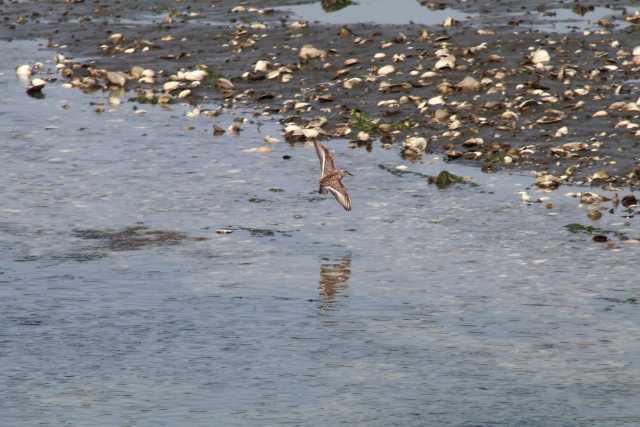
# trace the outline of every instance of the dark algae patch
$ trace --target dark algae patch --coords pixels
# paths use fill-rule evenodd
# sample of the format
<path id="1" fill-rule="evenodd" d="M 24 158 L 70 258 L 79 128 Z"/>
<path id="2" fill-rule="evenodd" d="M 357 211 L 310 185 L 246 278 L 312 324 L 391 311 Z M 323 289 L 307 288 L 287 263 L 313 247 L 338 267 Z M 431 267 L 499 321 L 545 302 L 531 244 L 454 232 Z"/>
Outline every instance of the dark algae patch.
<path id="1" fill-rule="evenodd" d="M 613 236 L 621 240 L 621 241 L 630 240 L 630 238 L 627 234 L 617 231 L 604 229 L 588 225 L 585 225 L 577 223 L 572 223 L 564 226 L 569 232 L 576 234 L 584 234 L 592 236 L 593 240 L 597 242 L 605 242 L 608 240 L 608 236 Z"/>
<path id="2" fill-rule="evenodd" d="M 321 3 L 322 7 L 325 12 L 335 12 L 345 8 L 353 4 L 353 0 L 322 0 Z"/>
<path id="3" fill-rule="evenodd" d="M 120 251 L 138 250 L 150 247 L 167 246 L 178 244 L 188 238 L 186 233 L 169 230 L 158 230 L 150 229 L 144 226 L 132 226 L 121 230 L 105 229 L 77 229 L 72 232 L 74 236 L 82 239 L 99 241 L 108 249 L 115 252 Z"/>
<path id="4" fill-rule="evenodd" d="M 431 177 L 429 178 L 429 182 L 435 184 L 439 189 L 443 189 L 450 186 L 454 184 L 464 183 L 466 182 L 465 178 L 451 173 L 447 171 L 441 171 L 435 178 Z"/>

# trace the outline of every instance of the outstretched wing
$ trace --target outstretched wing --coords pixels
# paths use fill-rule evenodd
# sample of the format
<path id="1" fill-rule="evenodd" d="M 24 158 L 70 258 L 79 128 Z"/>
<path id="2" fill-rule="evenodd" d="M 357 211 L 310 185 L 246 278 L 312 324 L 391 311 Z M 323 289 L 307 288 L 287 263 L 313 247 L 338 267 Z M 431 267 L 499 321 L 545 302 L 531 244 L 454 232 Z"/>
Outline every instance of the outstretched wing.
<path id="1" fill-rule="evenodd" d="M 340 180 L 336 180 L 329 185 L 324 186 L 324 188 L 333 194 L 336 199 L 341 206 L 347 211 L 351 211 L 351 201 L 346 189 Z"/>
<path id="2" fill-rule="evenodd" d="M 317 154 L 320 161 L 321 171 L 321 178 L 334 170 L 335 170 L 335 166 L 333 158 L 329 150 L 320 143 L 314 140 L 314 146 Z"/>

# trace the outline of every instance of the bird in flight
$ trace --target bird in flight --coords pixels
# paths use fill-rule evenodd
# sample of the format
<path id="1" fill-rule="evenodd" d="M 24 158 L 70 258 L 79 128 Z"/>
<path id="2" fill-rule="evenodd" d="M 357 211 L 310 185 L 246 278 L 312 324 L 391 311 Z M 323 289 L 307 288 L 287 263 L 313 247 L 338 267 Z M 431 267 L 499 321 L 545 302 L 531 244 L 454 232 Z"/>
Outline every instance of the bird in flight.
<path id="1" fill-rule="evenodd" d="M 346 189 L 341 180 L 344 175 L 353 175 L 347 171 L 342 169 L 336 169 L 333 157 L 327 148 L 317 141 L 313 140 L 316 152 L 320 161 L 321 171 L 319 186 L 319 193 L 324 194 L 330 192 L 336 199 L 339 204 L 347 211 L 351 211 L 351 201 Z"/>

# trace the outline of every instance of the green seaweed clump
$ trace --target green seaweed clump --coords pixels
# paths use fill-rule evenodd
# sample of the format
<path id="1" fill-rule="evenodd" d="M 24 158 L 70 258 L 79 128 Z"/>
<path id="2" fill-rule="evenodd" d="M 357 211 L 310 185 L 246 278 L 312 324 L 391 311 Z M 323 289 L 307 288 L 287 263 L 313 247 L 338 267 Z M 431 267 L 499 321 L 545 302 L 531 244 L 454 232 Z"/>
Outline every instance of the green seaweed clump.
<path id="1" fill-rule="evenodd" d="M 445 188 L 454 184 L 462 183 L 466 182 L 465 178 L 451 173 L 447 171 L 443 170 L 438 174 L 435 178 L 431 177 L 430 182 L 435 184 L 439 189 Z"/>
<path id="2" fill-rule="evenodd" d="M 351 114 L 350 121 L 351 125 L 359 131 L 365 132 L 371 134 L 377 131 L 377 125 L 373 118 L 366 113 L 356 109 L 352 109 Z"/>
<path id="3" fill-rule="evenodd" d="M 352 0 L 322 0 L 321 3 L 322 7 L 325 12 L 335 12 L 340 10 L 353 4 Z"/>

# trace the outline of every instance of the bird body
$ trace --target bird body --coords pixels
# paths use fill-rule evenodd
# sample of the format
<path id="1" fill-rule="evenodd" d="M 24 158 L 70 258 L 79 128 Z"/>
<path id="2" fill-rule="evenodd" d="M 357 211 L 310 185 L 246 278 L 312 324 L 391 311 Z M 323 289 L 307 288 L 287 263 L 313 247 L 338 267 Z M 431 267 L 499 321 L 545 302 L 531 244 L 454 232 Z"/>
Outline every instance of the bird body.
<path id="1" fill-rule="evenodd" d="M 331 193 L 336 199 L 339 204 L 347 211 L 351 211 L 351 201 L 346 189 L 341 180 L 345 175 L 351 175 L 348 171 L 340 169 L 336 169 L 333 157 L 327 148 L 317 141 L 313 142 L 320 162 L 321 170 L 319 185 L 319 192 L 322 194 Z"/>

